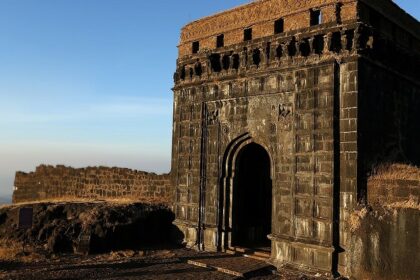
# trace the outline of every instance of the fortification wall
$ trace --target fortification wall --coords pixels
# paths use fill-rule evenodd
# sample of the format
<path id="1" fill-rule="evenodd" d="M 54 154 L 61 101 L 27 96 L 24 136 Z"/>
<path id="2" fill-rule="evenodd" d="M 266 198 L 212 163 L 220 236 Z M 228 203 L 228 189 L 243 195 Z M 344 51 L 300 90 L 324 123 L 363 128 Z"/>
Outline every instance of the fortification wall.
<path id="1" fill-rule="evenodd" d="M 169 203 L 172 199 L 172 191 L 169 174 L 157 175 L 157 174 L 123 168 L 93 167 L 83 168 L 77 169 L 60 165 L 54 166 L 41 165 L 36 168 L 35 172 L 26 173 L 17 171 L 15 179 L 13 198 L 13 203 L 50 200 L 84 199 L 93 200 L 122 199 L 137 201 L 157 201 Z"/>
<path id="2" fill-rule="evenodd" d="M 334 0 L 307 0 L 303 1 L 287 0 L 260 0 L 210 16 L 195 21 L 188 24 L 182 29 L 181 40 L 179 47 L 179 56 L 181 57 L 192 54 L 192 47 L 191 43 L 195 41 L 200 41 L 200 50 L 208 49 L 209 50 L 216 49 L 216 36 L 224 33 L 224 45 L 229 46 L 244 42 L 243 33 L 245 28 L 252 28 L 252 39 L 256 39 L 274 35 L 274 22 L 279 19 L 284 19 L 284 28 L 283 32 L 289 32 L 310 27 L 311 9 L 315 9 L 321 11 L 322 23 L 323 26 L 355 20 L 357 17 L 357 1 L 353 0 L 342 1 Z"/>
<path id="3" fill-rule="evenodd" d="M 400 207 L 396 206 L 388 207 L 380 207 L 378 206 L 371 209 L 364 208 L 352 215 L 352 220 L 356 221 L 352 230 L 351 240 L 349 249 L 351 252 L 348 265 L 349 273 L 353 279 L 382 279 L 386 280 L 403 279 L 417 279 L 420 274 L 420 250 L 418 250 L 419 242 L 418 234 L 420 223 L 420 210 L 413 207 Z"/>
<path id="4" fill-rule="evenodd" d="M 398 205 L 403 206 L 408 203 L 414 204 L 419 203 L 420 193 L 420 168 L 403 164 L 389 164 L 391 165 L 380 166 L 376 171 L 375 175 L 370 177 L 368 181 L 367 194 L 369 204 L 385 206 L 390 205 Z"/>
<path id="5" fill-rule="evenodd" d="M 368 181 L 368 205 L 353 212 L 348 218 L 351 232 L 348 263 L 349 273 L 354 279 L 417 279 L 420 274 L 420 252 L 418 248 L 419 240 L 418 235 L 420 224 L 420 168 L 403 164 L 388 164 L 378 168 Z"/>

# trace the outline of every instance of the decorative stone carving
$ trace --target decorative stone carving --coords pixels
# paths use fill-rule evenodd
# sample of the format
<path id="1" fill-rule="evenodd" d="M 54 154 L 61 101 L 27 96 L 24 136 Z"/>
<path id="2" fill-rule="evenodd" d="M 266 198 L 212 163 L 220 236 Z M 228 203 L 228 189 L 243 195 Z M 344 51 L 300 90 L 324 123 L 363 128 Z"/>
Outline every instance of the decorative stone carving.
<path id="1" fill-rule="evenodd" d="M 218 123 L 219 117 L 219 111 L 218 109 L 214 109 L 216 110 L 209 111 L 207 115 L 207 124 L 209 125 L 213 125 Z"/>
<path id="2" fill-rule="evenodd" d="M 280 121 L 282 119 L 286 118 L 292 113 L 292 109 L 291 106 L 283 104 L 280 104 L 278 107 L 278 120 Z"/>

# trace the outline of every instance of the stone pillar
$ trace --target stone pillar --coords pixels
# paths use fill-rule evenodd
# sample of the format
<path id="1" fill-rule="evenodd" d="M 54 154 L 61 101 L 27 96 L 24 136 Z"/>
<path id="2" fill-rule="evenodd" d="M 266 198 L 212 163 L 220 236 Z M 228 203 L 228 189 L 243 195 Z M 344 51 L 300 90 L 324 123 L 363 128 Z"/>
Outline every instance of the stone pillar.
<path id="1" fill-rule="evenodd" d="M 266 52 L 264 46 L 262 46 L 258 48 L 260 52 L 260 65 L 266 66 L 267 62 L 267 57 Z"/>
<path id="2" fill-rule="evenodd" d="M 247 49 L 246 51 L 245 49 L 241 51 L 240 54 L 240 68 L 246 68 L 247 64 Z"/>
<path id="3" fill-rule="evenodd" d="M 325 35 L 324 36 L 324 48 L 323 53 L 326 54 L 330 53 L 331 46 L 332 42 L 332 33 L 330 32 Z"/>
<path id="4" fill-rule="evenodd" d="M 210 58 L 208 55 L 206 58 L 206 64 L 208 69 L 207 70 L 207 76 L 211 76 L 212 73 L 213 75 L 213 69 L 211 67 L 211 63 Z"/>
<path id="5" fill-rule="evenodd" d="M 347 35 L 345 31 L 342 31 L 341 34 L 341 47 L 342 51 L 346 51 L 347 49 L 348 40 Z"/>
<path id="6" fill-rule="evenodd" d="M 296 54 L 294 55 L 299 56 L 300 56 L 300 40 L 299 38 L 295 38 L 294 43 L 295 44 Z"/>
<path id="7" fill-rule="evenodd" d="M 276 41 L 275 41 L 271 43 L 270 50 L 270 62 L 275 61 L 279 59 L 277 56 L 277 48 L 279 47 L 279 43 Z"/>
<path id="8" fill-rule="evenodd" d="M 351 234 L 348 223 L 351 215 L 357 205 L 358 151 L 357 147 L 358 145 L 358 92 L 357 79 L 358 75 L 357 66 L 357 61 L 341 64 L 339 74 L 340 83 L 339 102 L 339 125 L 340 177 L 339 186 L 340 190 L 339 195 L 339 246 L 345 251 L 338 254 L 338 271 L 344 276 L 348 275 L 351 263 L 350 257 L 352 253 L 350 250 Z"/>
<path id="9" fill-rule="evenodd" d="M 314 45 L 314 39 L 316 38 L 312 37 L 308 39 L 309 46 L 310 50 L 310 55 L 314 55 L 315 53 L 315 49 L 313 43 Z"/>
<path id="10" fill-rule="evenodd" d="M 234 58 L 233 52 L 229 57 L 229 66 L 230 70 L 233 70 Z"/>
<path id="11" fill-rule="evenodd" d="M 248 61 L 247 66 L 250 67 L 253 65 L 253 49 L 249 49 L 247 53 L 247 58 L 248 56 L 247 63 Z"/>
<path id="12" fill-rule="evenodd" d="M 282 50 L 282 57 L 287 58 L 289 58 L 288 47 L 288 46 L 290 42 L 285 42 L 281 44 Z"/>
<path id="13" fill-rule="evenodd" d="M 227 54 L 220 54 L 220 58 L 219 58 L 221 69 L 221 71 L 225 71 L 223 63 L 224 56 Z"/>

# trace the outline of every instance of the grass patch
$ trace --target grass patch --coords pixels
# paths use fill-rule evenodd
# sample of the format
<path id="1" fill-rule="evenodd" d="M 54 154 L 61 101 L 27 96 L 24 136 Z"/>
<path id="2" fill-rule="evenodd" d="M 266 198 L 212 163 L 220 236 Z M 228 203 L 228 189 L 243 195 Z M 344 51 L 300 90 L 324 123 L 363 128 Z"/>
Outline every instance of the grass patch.
<path id="1" fill-rule="evenodd" d="M 118 198 L 105 198 L 101 199 L 83 198 L 68 196 L 64 197 L 54 198 L 32 201 L 26 201 L 13 204 L 14 205 L 38 204 L 43 203 L 96 203 L 100 204 L 101 203 L 105 203 L 113 205 L 127 205 L 135 203 L 156 204 L 160 204 L 169 205 L 168 200 L 162 197 L 151 198 L 149 197 L 136 197 L 128 198 L 130 197 Z"/>
<path id="2" fill-rule="evenodd" d="M 381 165 L 377 167 L 373 170 L 372 174 L 369 179 L 370 180 L 420 180 L 420 168 L 412 165 L 404 164 L 395 163 L 391 164 L 387 164 Z"/>

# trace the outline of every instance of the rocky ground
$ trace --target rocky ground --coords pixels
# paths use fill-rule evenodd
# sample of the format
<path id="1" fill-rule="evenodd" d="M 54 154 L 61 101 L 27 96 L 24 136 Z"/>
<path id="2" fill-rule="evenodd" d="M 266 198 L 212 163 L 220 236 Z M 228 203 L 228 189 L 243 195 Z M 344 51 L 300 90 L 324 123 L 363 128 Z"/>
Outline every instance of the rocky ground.
<path id="1" fill-rule="evenodd" d="M 25 243 L 37 250 L 45 250 L 47 254 L 62 253 L 101 253 L 113 250 L 136 249 L 163 243 L 174 243 L 183 236 L 177 236 L 176 228 L 171 224 L 175 217 L 166 205 L 160 204 L 134 203 L 115 203 L 103 202 L 91 203 L 87 202 L 79 203 L 40 203 L 8 206 L 0 208 L 0 250 L 1 247 Z M 21 228 L 19 221 L 19 215 L 23 208 L 31 208 L 33 213 L 33 221 L 30 228 Z"/>
<path id="2" fill-rule="evenodd" d="M 321 274 L 310 276 L 291 271 L 283 271 L 279 274 L 273 274 L 274 268 L 261 261 L 219 253 L 208 253 L 185 249 L 180 244 L 183 236 L 172 224 L 174 217 L 168 206 L 161 204 L 93 202 L 39 203 L 0 207 L 0 279 L 55 279 L 59 280 L 72 279 L 235 279 L 239 277 L 225 272 L 233 267 L 237 271 L 252 271 L 242 274 L 252 279 L 322 279 Z M 19 217 L 22 208 L 31 208 L 33 212 L 33 221 L 31 228 L 20 228 Z M 199 266 L 203 260 L 220 266 Z M 256 265 L 263 267 L 255 270 L 250 269 Z M 224 269 L 224 264 L 229 264 L 228 269 Z"/>
<path id="3" fill-rule="evenodd" d="M 222 254 L 202 253 L 191 250 L 183 249 L 172 249 L 170 250 L 146 251 L 123 251 L 106 254 L 83 256 L 69 255 L 53 256 L 49 259 L 37 260 L 27 263 L 15 261 L 5 262 L 0 262 L 0 279 L 9 279 L 13 280 L 28 279 L 58 279 L 62 280 L 67 279 L 179 279 L 238 279 L 238 277 L 223 273 L 211 268 L 200 267 L 188 264 L 188 260 L 192 260 L 205 257 L 214 258 L 224 258 L 227 256 Z M 290 271 L 283 271 L 278 274 L 273 274 L 272 269 L 266 269 L 255 274 L 249 277 L 249 279 L 289 279 L 293 280 L 314 279 L 326 279 L 319 275 L 315 276 L 309 276 L 298 272 Z"/>

